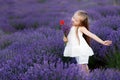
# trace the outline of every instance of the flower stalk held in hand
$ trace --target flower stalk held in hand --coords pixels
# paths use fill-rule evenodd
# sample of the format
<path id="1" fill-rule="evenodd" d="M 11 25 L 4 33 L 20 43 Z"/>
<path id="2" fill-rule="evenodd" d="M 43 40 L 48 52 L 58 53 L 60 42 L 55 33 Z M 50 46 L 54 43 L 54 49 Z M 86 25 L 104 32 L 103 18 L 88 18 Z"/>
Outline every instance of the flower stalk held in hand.
<path id="1" fill-rule="evenodd" d="M 68 25 L 65 24 L 64 20 L 60 20 L 60 26 L 64 34 L 63 40 L 64 40 L 66 46 L 67 40 L 67 36 L 69 32 L 69 28 L 70 29 Z"/>
<path id="2" fill-rule="evenodd" d="M 69 26 L 65 24 L 64 20 L 60 20 L 60 26 L 66 38 L 69 32 Z"/>

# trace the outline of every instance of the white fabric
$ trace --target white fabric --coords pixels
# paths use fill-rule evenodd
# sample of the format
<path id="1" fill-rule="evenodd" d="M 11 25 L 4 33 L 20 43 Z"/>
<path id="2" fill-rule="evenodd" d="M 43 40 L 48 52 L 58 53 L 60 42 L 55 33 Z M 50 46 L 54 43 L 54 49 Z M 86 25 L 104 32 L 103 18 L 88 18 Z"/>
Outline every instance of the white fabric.
<path id="1" fill-rule="evenodd" d="M 87 43 L 83 36 L 83 33 L 79 31 L 81 30 L 79 30 L 80 28 L 78 30 L 78 34 L 80 41 L 80 45 L 78 44 L 78 40 L 76 35 L 76 31 L 77 27 L 72 26 L 69 33 L 67 37 L 68 39 L 68 41 L 65 47 L 64 51 L 63 56 L 70 57 L 75 57 L 80 56 L 78 57 L 83 57 L 88 56 L 86 57 L 91 56 L 94 54 L 94 53 L 92 49 Z"/>
<path id="2" fill-rule="evenodd" d="M 88 56 L 82 57 L 79 56 L 75 57 L 75 58 L 77 62 L 77 64 L 88 64 L 89 58 Z"/>

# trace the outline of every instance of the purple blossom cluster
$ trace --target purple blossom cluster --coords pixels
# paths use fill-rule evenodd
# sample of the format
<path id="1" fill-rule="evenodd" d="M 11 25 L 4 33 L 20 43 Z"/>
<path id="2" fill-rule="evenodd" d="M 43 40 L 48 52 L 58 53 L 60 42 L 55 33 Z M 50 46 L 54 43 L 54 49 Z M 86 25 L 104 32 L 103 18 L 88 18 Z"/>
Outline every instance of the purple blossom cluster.
<path id="1" fill-rule="evenodd" d="M 91 41 L 93 42 L 91 43 L 93 48 L 94 48 L 94 50 L 96 53 L 97 54 L 101 56 L 105 56 L 106 54 L 115 53 L 115 52 L 120 50 L 120 45 L 119 47 L 120 43 L 119 44 L 120 36 L 119 38 L 120 34 L 119 36 L 120 32 L 120 26 L 119 22 L 120 20 L 119 16 L 109 16 L 105 18 L 102 18 L 96 21 L 92 24 L 91 25 L 91 31 L 93 32 L 104 40 L 108 40 L 106 39 L 111 40 L 112 40 L 113 43 L 112 44 L 110 47 L 107 47 L 97 43 L 95 41 Z"/>
<path id="2" fill-rule="evenodd" d="M 50 0 L 52 1 L 46 0 L 0 0 L 0 80 L 119 80 L 120 72 L 120 71 L 114 68 L 114 69 L 107 68 L 105 69 L 95 69 L 90 72 L 89 76 L 82 72 L 80 67 L 79 67 L 74 63 L 74 59 L 65 58 L 63 57 L 64 43 L 62 39 L 64 34 L 63 34 L 62 30 L 58 29 L 55 27 L 59 26 L 59 22 L 61 19 L 65 20 L 65 24 L 69 24 L 74 11 L 78 10 L 79 9 L 85 9 L 88 13 L 90 21 L 90 31 L 94 33 L 104 40 L 108 39 L 112 40 L 113 44 L 109 47 L 104 46 L 98 43 L 93 40 L 91 42 L 91 47 L 93 48 L 95 55 L 96 59 L 101 60 L 105 58 L 108 60 L 105 55 L 114 54 L 117 52 L 115 51 L 120 52 L 120 23 L 119 25 L 120 19 L 120 6 L 113 6 L 113 0 L 90 0 L 92 1 L 84 0 Z M 63 27 L 65 31 L 69 28 L 67 27 Z M 119 55 L 117 58 L 118 59 L 116 62 L 119 60 Z M 97 64 L 93 62 L 95 67 L 96 64 L 97 66 Z M 111 60 L 111 62 L 115 62 L 112 59 Z M 110 66 L 112 63 L 109 62 Z M 113 58 L 116 60 L 116 57 Z"/>
<path id="3" fill-rule="evenodd" d="M 120 71 L 115 69 L 96 69 L 89 75 L 88 80 L 119 80 L 120 78 L 119 79 L 120 73 Z"/>
<path id="4" fill-rule="evenodd" d="M 69 2 L 67 1 L 62 1 L 58 0 L 58 1 L 53 0 L 50 2 L 47 0 L 34 0 L 36 1 L 30 0 L 26 0 L 21 1 L 15 0 L 8 1 L 8 0 L 5 1 L 1 0 L 1 6 L 0 13 L 2 18 L 0 18 L 0 29 L 1 27 L 3 31 L 8 32 L 14 32 L 20 30 L 31 28 L 35 28 L 35 29 L 44 25 L 44 26 L 52 28 L 54 28 L 54 26 L 57 26 L 60 19 L 66 18 L 70 19 L 74 11 L 78 10 L 79 9 L 86 9 L 90 8 L 89 13 L 92 18 L 98 19 L 102 16 L 111 15 L 119 15 L 118 10 L 120 10 L 120 8 L 116 6 L 108 6 L 104 7 L 98 6 L 98 3 L 102 3 L 104 5 L 110 4 L 111 1 L 107 0 L 101 1 L 93 1 L 95 0 L 88 2 L 83 0 L 79 1 L 75 0 L 75 1 L 70 0 Z M 52 5 L 57 5 L 55 4 L 59 4 L 55 7 Z M 75 5 L 70 4 L 70 3 L 74 3 Z M 94 6 L 91 8 L 92 7 L 89 6 Z M 92 11 L 90 10 L 92 9 Z M 48 5 L 45 5 L 46 4 Z M 67 6 L 68 5 L 70 6 Z"/>
<path id="5" fill-rule="evenodd" d="M 56 54 L 60 56 L 62 56 L 62 52 L 64 47 L 63 45 L 64 43 L 62 41 L 62 34 L 61 34 L 62 32 L 61 31 L 57 31 L 52 29 L 46 28 L 40 28 L 35 31 L 33 30 L 25 30 L 21 32 L 17 32 L 13 34 L 9 35 L 8 35 L 1 37 L 0 44 L 0 56 L 3 62 L 3 58 L 4 60 L 8 59 L 12 59 L 10 58 L 18 54 L 25 53 L 36 53 L 47 52 L 45 53 L 50 52 Z M 58 43 L 55 42 L 57 41 Z"/>
<path id="6" fill-rule="evenodd" d="M 98 6 L 91 8 L 86 9 L 87 13 L 88 11 L 88 15 L 89 15 L 91 20 L 98 20 L 105 17 L 110 16 L 119 16 L 120 14 L 120 7 L 118 6 L 112 6 L 108 5 L 110 6 Z"/>

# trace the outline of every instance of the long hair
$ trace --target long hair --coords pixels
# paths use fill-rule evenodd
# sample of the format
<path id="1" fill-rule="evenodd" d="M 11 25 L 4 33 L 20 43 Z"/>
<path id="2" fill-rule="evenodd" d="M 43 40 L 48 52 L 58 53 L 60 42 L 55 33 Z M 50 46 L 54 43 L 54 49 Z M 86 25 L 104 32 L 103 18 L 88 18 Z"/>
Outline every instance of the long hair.
<path id="1" fill-rule="evenodd" d="M 79 39 L 80 41 L 78 34 L 78 29 L 80 26 L 83 26 L 87 28 L 87 30 L 89 30 L 88 17 L 87 13 L 86 12 L 82 10 L 78 10 L 75 14 L 77 14 L 79 16 L 83 16 L 84 18 L 85 19 L 81 20 L 80 21 L 79 27 L 78 26 L 76 30 L 76 34 L 78 41 L 80 42 Z M 83 36 L 90 47 L 90 39 L 92 39 L 88 36 L 84 34 L 83 35 Z M 80 43 L 79 43 L 79 44 L 80 44 Z"/>

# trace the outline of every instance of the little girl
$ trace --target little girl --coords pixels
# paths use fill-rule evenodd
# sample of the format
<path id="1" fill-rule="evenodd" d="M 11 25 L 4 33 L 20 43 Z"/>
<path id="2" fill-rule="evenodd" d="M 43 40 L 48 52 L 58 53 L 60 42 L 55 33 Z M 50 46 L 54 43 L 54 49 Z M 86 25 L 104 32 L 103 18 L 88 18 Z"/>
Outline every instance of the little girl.
<path id="1" fill-rule="evenodd" d="M 82 70 L 88 73 L 89 73 L 88 63 L 89 57 L 90 55 L 91 57 L 94 53 L 91 47 L 90 46 L 90 38 L 91 38 L 104 45 L 108 46 L 113 43 L 111 42 L 113 41 L 107 40 L 104 41 L 102 40 L 97 36 L 89 31 L 88 18 L 88 16 L 86 12 L 82 10 L 79 10 L 75 12 L 72 18 L 72 26 L 69 33 L 67 37 L 64 36 L 63 39 L 63 41 L 67 43 L 64 50 L 64 56 L 69 57 L 75 57 L 75 58 L 77 62 L 78 66 L 82 67 Z"/>

